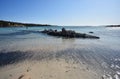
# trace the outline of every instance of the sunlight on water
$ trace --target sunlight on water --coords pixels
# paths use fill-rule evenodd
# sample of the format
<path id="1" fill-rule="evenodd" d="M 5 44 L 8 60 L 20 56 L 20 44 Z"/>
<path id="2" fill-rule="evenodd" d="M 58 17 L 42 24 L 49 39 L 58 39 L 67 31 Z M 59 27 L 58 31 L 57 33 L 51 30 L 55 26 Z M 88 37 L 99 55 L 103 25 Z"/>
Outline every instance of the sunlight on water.
<path id="1" fill-rule="evenodd" d="M 9 66 L 9 65 L 18 63 L 26 60 L 27 61 L 36 61 L 49 60 L 56 59 L 57 61 L 63 59 L 67 62 L 69 62 L 73 61 L 73 63 L 78 63 L 83 65 L 87 65 L 87 70 L 91 70 L 99 74 L 99 76 L 103 77 L 103 79 L 109 79 L 113 78 L 117 79 L 117 76 L 119 79 L 120 75 L 119 73 L 120 71 L 120 60 L 119 62 L 120 56 L 120 50 L 119 48 L 120 44 L 119 40 L 120 38 L 120 28 L 99 27 L 73 27 L 65 27 L 66 29 L 71 30 L 75 30 L 76 32 L 80 32 L 89 34 L 90 30 L 91 31 L 95 32 L 92 35 L 100 36 L 100 39 L 83 39 L 73 38 L 69 39 L 58 37 L 49 36 L 45 34 L 40 33 L 39 31 L 46 29 L 54 29 L 61 30 L 62 27 L 58 26 L 60 27 L 53 26 L 51 27 L 45 26 L 47 27 L 29 27 L 27 30 L 25 27 L 11 28 L 0 28 L 0 65 L 1 67 L 5 66 Z M 92 79 L 93 76 L 92 75 L 90 79 Z M 55 63 L 60 64 L 55 61 Z M 58 68 L 60 67 L 58 66 L 57 66 Z M 79 72 L 79 73 L 83 74 L 80 72 Z"/>
<path id="2" fill-rule="evenodd" d="M 120 30 L 120 27 L 109 27 L 106 29 L 111 30 Z"/>

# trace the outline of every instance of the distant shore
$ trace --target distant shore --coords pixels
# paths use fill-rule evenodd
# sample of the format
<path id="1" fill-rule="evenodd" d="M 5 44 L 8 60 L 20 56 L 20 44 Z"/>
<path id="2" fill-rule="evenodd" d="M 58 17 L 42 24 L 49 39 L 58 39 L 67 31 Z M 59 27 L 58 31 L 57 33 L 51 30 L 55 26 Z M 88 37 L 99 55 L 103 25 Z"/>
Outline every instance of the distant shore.
<path id="1" fill-rule="evenodd" d="M 105 26 L 108 27 L 120 27 L 120 25 L 107 25 L 109 26 Z"/>
<path id="2" fill-rule="evenodd" d="M 41 26 L 51 26 L 53 25 L 45 24 L 40 24 L 28 23 L 24 23 L 16 22 L 8 21 L 0 20 L 0 27 L 18 27 L 22 26 L 22 27 L 26 26 L 24 27 L 30 26 L 28 27 Z"/>
<path id="3" fill-rule="evenodd" d="M 55 25 L 45 24 L 40 24 L 32 23 L 28 23 L 16 22 L 3 20 L 0 20 L 0 27 L 28 27 L 41 26 L 53 26 Z M 105 27 L 120 27 L 120 25 L 105 25 Z M 57 26 L 57 25 L 56 24 L 56 26 Z"/>

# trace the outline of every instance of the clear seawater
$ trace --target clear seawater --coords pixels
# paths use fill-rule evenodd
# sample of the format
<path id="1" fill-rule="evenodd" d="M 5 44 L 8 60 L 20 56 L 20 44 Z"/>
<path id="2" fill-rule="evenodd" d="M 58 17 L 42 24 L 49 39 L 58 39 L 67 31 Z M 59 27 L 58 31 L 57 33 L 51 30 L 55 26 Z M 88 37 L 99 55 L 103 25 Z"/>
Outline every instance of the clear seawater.
<path id="1" fill-rule="evenodd" d="M 91 39 L 73 38 L 70 39 L 66 38 L 50 36 L 45 34 L 43 34 L 39 32 L 45 29 L 54 29 L 61 30 L 61 29 L 63 26 L 46 26 L 44 27 L 27 27 L 29 28 L 23 27 L 14 27 L 0 28 L 0 66 L 8 65 L 15 62 L 25 59 L 30 59 L 34 60 L 35 59 L 37 60 L 42 59 L 40 52 L 50 52 L 45 56 L 44 54 L 44 58 L 47 57 L 51 56 L 51 58 L 53 54 L 52 52 L 56 53 L 54 57 L 63 57 L 65 56 L 69 61 L 69 57 L 74 55 L 75 57 L 76 58 L 72 57 L 75 61 L 80 60 L 84 61 L 92 67 L 98 69 L 96 68 L 106 70 L 105 74 L 109 74 L 109 72 L 114 72 L 110 74 L 113 75 L 117 73 L 115 72 L 120 72 L 120 27 L 116 27 L 92 26 L 64 26 L 67 30 L 73 30 L 80 33 L 85 33 L 90 34 L 89 32 L 91 31 L 95 33 L 91 34 L 92 35 L 98 36 L 101 38 L 99 39 Z M 30 52 L 28 56 L 27 58 L 26 56 L 27 55 L 22 53 L 27 52 L 29 51 Z M 37 52 L 37 56 L 36 54 Z"/>
<path id="2" fill-rule="evenodd" d="M 111 27 L 100 27 L 84 26 L 66 26 L 65 28 L 68 30 L 73 30 L 77 32 L 91 34 L 88 32 L 93 31 L 94 33 L 90 35 L 95 35 L 100 37 L 100 39 L 80 39 L 82 38 L 78 39 L 66 39 L 59 37 L 57 37 L 49 36 L 45 34 L 39 33 L 39 31 L 46 29 L 54 29 L 61 30 L 62 26 L 47 26 L 45 27 L 30 27 L 27 29 L 24 27 L 22 27 L 0 28 L 0 51 L 10 49 L 8 48 L 12 48 L 17 49 L 18 47 L 18 50 L 25 46 L 29 47 L 29 44 L 35 45 L 37 43 L 38 45 L 45 44 L 63 44 L 63 42 L 68 42 L 72 44 L 81 44 L 97 46 L 101 45 L 102 47 L 106 46 L 104 47 L 115 49 L 113 48 L 118 49 L 119 49 L 120 43 L 119 41 L 120 37 L 120 29 L 118 26 L 117 28 Z"/>

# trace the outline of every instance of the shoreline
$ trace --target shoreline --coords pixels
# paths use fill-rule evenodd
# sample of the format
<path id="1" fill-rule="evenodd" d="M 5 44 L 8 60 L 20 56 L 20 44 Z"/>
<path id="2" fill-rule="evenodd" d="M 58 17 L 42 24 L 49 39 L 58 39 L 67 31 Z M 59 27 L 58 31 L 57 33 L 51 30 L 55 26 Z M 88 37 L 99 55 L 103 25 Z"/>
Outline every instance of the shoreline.
<path id="1" fill-rule="evenodd" d="M 30 23 L 26 23 L 16 22 L 8 21 L 0 20 L 0 27 L 29 27 L 42 26 L 51 26 L 53 25 L 45 24 L 40 24 Z"/>
<path id="2" fill-rule="evenodd" d="M 49 60 L 35 61 L 25 61 L 22 63 L 18 63 L 20 64 L 13 65 L 0 69 L 1 70 L 0 74 L 0 78 L 2 79 L 6 78 L 9 79 L 52 79 L 50 78 L 55 79 L 62 79 L 60 78 L 65 79 L 63 78 L 68 79 L 74 79 L 72 78 L 77 79 L 77 78 L 90 79 L 96 79 L 101 77 L 102 76 L 95 73 L 97 72 L 87 68 L 85 64 L 77 64 L 72 61 L 68 62 L 67 62 L 63 59 L 55 60 L 57 59 L 51 59 L 53 60 Z"/>
<path id="3" fill-rule="evenodd" d="M 119 51 L 120 51 L 119 46 L 120 45 L 119 38 L 119 33 L 120 33 L 119 29 L 115 30 L 110 29 L 112 30 L 107 29 L 104 27 L 100 28 L 98 27 L 88 28 L 90 27 L 84 28 L 79 27 L 75 28 L 73 27 L 69 28 L 69 27 L 65 29 L 69 30 L 74 30 L 79 33 L 88 33 L 91 31 L 90 35 L 98 35 L 102 38 L 98 40 L 85 39 L 81 39 L 75 38 L 69 39 L 59 38 L 61 37 L 56 38 L 52 36 L 49 36 L 45 34 L 42 34 L 39 32 L 45 29 L 44 27 L 40 28 L 30 28 L 26 30 L 26 28 L 16 29 L 5 29 L 7 28 L 0 29 L 1 34 L 0 35 L 1 39 L 0 40 L 0 79 L 65 79 L 80 79 L 78 78 L 87 79 L 104 79 L 108 78 L 109 79 L 112 77 L 113 79 L 117 79 L 117 76 L 119 79 L 120 73 L 119 75 L 120 63 L 119 65 L 120 60 L 120 56 Z M 57 28 L 53 27 L 53 30 L 58 29 L 56 30 L 61 31 L 61 27 L 57 27 Z M 50 27 L 46 27 L 47 30 Z"/>

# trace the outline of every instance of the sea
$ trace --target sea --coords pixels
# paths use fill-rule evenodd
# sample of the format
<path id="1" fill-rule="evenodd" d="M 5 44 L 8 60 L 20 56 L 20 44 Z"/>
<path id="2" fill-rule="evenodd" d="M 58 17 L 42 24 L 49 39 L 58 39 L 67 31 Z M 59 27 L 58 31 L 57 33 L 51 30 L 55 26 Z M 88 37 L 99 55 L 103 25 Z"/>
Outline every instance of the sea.
<path id="1" fill-rule="evenodd" d="M 103 71 L 103 77 L 106 77 L 106 79 L 120 79 L 120 27 L 115 27 L 95 26 L 43 26 L 39 27 L 33 26 L 35 27 L 10 27 L 0 28 L 0 67 L 4 67 L 4 66 L 12 64 L 21 62 L 25 60 L 37 60 L 39 61 L 43 59 L 49 59 L 49 60 L 53 58 L 63 58 L 67 61 L 72 59 L 73 60 L 77 62 L 75 63 L 80 63 L 80 61 L 82 61 L 86 64 L 90 66 L 89 67 L 95 70 L 98 70 Z M 67 30 L 73 30 L 76 32 L 80 33 L 84 33 L 92 35 L 98 36 L 101 38 L 99 39 L 79 38 L 67 38 L 51 36 L 39 32 L 45 29 L 51 29 L 60 31 L 63 27 Z M 89 32 L 93 32 L 94 33 L 89 33 Z"/>

